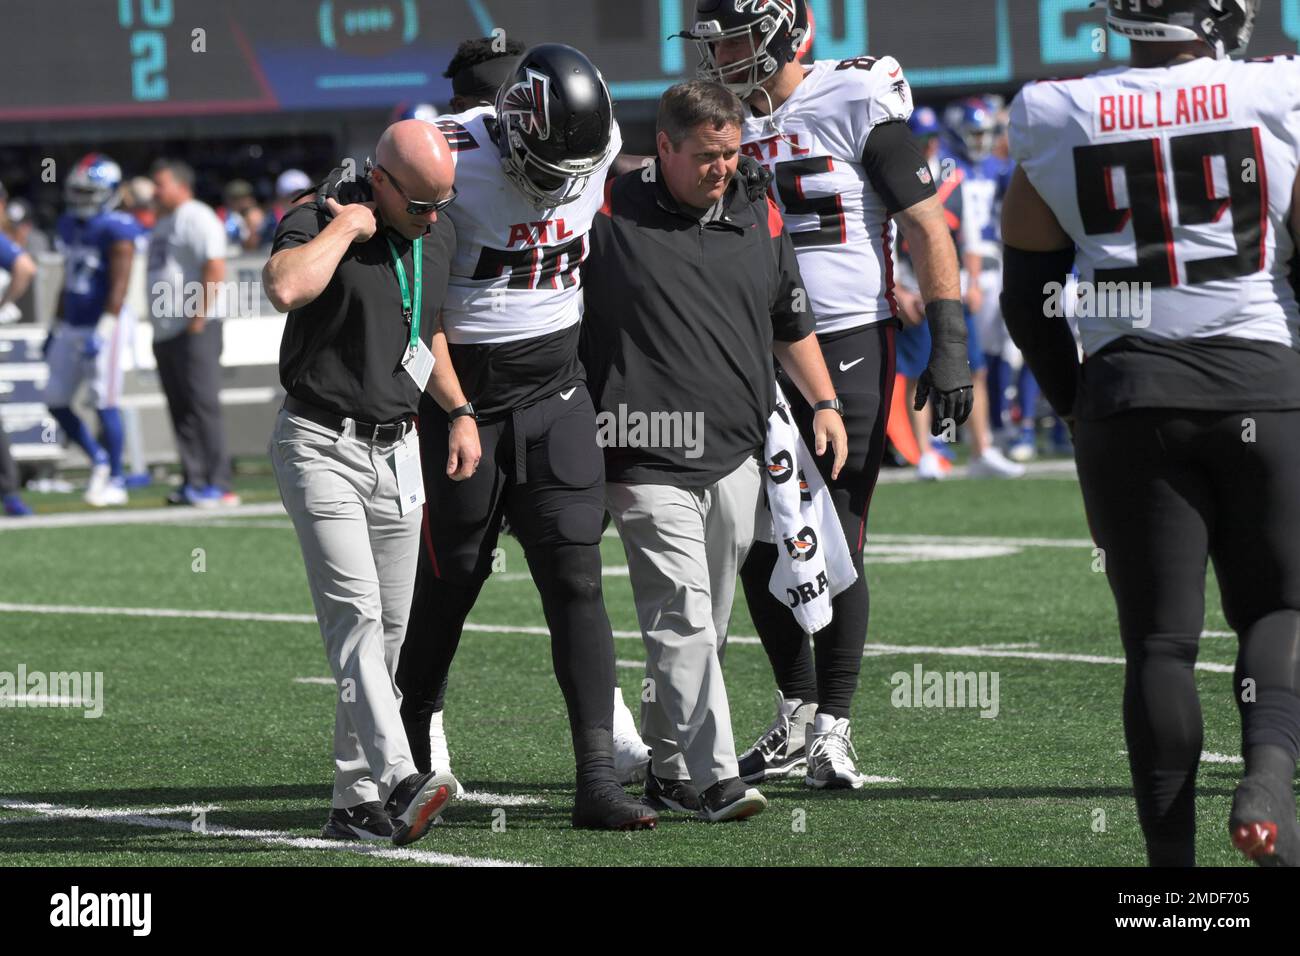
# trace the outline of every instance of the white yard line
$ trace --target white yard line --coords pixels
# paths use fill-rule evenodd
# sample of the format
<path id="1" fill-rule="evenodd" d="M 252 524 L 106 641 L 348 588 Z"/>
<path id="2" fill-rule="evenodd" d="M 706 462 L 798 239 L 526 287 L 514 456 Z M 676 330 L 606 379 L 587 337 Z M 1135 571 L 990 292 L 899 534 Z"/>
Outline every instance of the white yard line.
<path id="1" fill-rule="evenodd" d="M 297 836 L 289 832 L 228 827 L 208 822 L 200 831 L 194 831 L 192 819 L 175 820 L 166 818 L 146 808 L 135 810 L 127 808 L 111 813 L 96 810 L 22 801 L 2 801 L 0 808 L 34 813 L 47 819 L 87 819 L 148 828 L 192 832 L 197 836 L 235 839 L 294 849 L 350 852 L 379 858 L 448 866 L 528 866 L 518 862 L 418 850 L 410 847 L 395 847 L 381 843 L 356 843 Z M 176 808 L 175 812 L 192 814 L 203 807 Z"/>
<path id="2" fill-rule="evenodd" d="M 100 526 L 185 523 L 193 521 L 210 521 L 217 518 L 228 519 L 234 517 L 269 517 L 286 518 L 286 513 L 281 503 L 264 503 L 243 505 L 218 510 L 179 506 L 151 509 L 128 509 L 31 516 L 23 518 L 0 518 L 0 532 L 13 531 Z"/>
<path id="3" fill-rule="evenodd" d="M 313 615 L 254 612 L 237 612 L 149 608 L 88 607 L 68 605 L 43 605 L 0 602 L 0 613 L 67 614 L 266 622 L 312 624 L 317 622 Z M 1045 661 L 1122 665 L 1126 662 L 1120 657 L 1020 650 L 998 645 L 956 646 L 900 645 L 868 642 L 864 649 L 872 656 L 926 654 L 945 656 L 1012 658 Z M 540 626 L 490 625 L 466 622 L 464 629 L 475 632 L 521 634 L 549 636 L 549 629 Z M 1198 670 L 1219 673 L 1233 673 L 1234 665 L 1199 661 L 1195 666 Z M 756 636 L 732 635 L 728 637 L 728 644 L 753 645 L 762 643 Z M 614 637 L 622 639 L 641 639 L 640 631 L 614 630 Z"/>

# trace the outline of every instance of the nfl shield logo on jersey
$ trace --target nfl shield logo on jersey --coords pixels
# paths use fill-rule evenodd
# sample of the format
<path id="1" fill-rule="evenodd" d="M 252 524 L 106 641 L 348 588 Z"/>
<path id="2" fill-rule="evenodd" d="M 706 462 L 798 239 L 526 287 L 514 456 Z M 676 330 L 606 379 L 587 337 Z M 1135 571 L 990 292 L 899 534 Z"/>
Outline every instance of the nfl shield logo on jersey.
<path id="1" fill-rule="evenodd" d="M 922 183 L 928 185 L 933 183 L 933 177 L 928 165 L 915 170 L 918 178 Z"/>

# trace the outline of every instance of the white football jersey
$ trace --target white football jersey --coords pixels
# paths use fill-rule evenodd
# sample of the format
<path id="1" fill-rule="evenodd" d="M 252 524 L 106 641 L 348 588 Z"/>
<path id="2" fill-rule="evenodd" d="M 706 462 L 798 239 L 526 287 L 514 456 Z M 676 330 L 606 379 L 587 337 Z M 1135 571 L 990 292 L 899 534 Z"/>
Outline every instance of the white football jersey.
<path id="1" fill-rule="evenodd" d="M 1080 282 L 1095 290 L 1093 306 L 1079 312 L 1079 328 L 1085 352 L 1093 353 L 1120 336 L 1183 339 L 1226 335 L 1296 346 L 1299 314 L 1287 277 L 1294 246 L 1287 223 L 1300 156 L 1300 59 L 1290 56 L 1249 61 L 1198 59 L 1162 68 L 1118 68 L 1077 80 L 1036 82 L 1024 88 L 1011 106 L 1011 153 L 1076 245 Z M 1134 291 L 1141 295 L 1140 309 L 1121 307 Z"/>
<path id="2" fill-rule="evenodd" d="M 447 210 L 457 230 L 457 252 L 450 269 L 449 285 L 443 309 L 443 323 L 449 342 L 456 344 L 498 344 L 551 334 L 580 322 L 583 312 L 580 267 L 589 250 L 588 232 L 603 202 L 606 172 L 623 145 L 618 125 L 614 122 L 608 162 L 592 175 L 577 201 L 541 211 L 530 203 L 504 173 L 499 150 L 484 124 L 495 119 L 493 107 L 481 107 L 459 114 L 441 117 L 435 123 L 447 138 L 456 166 L 457 200 Z"/>
<path id="3" fill-rule="evenodd" d="M 880 123 L 908 120 L 914 108 L 910 88 L 896 59 L 863 57 L 844 61 L 818 60 L 785 103 L 770 117 L 752 117 L 745 122 L 743 151 L 773 172 L 772 191 L 790 233 L 820 334 L 874 324 L 894 317 L 892 238 L 885 203 L 872 186 L 861 163 L 869 133 Z"/>

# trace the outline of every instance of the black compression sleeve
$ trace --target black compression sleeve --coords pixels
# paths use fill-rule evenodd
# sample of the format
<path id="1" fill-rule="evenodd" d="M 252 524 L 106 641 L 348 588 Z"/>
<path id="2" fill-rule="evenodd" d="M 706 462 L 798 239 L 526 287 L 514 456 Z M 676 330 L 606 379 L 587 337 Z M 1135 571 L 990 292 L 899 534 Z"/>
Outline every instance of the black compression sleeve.
<path id="1" fill-rule="evenodd" d="M 929 166 L 919 141 L 904 121 L 891 121 L 875 126 L 868 136 L 862 159 L 864 169 L 875 190 L 884 200 L 888 214 L 893 215 L 935 194 L 936 190 L 933 180 L 928 174 Z"/>
<path id="2" fill-rule="evenodd" d="M 1080 368 L 1075 341 L 1063 312 L 1063 290 L 1074 261 L 1076 251 L 1072 248 L 1050 252 L 1028 252 L 1005 245 L 1001 306 L 1004 319 L 1010 336 L 1020 350 L 1044 393 L 1059 416 L 1068 417 L 1073 412 Z"/>

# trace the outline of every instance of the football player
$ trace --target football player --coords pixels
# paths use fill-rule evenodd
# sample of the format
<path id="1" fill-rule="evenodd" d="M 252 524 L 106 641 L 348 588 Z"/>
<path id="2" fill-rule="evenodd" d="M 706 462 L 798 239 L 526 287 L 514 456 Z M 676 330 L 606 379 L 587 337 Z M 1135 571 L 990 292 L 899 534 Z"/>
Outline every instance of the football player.
<path id="1" fill-rule="evenodd" d="M 38 269 L 31 256 L 4 232 L 0 232 L 0 324 L 18 321 L 22 314 L 17 302 L 25 295 Z M 5 516 L 21 517 L 31 515 L 32 511 L 19 494 L 19 475 L 2 422 L 0 424 L 0 508 Z M 4 187 L 0 184 L 0 228 L 7 229 L 9 222 L 3 205 L 7 197 Z"/>
<path id="2" fill-rule="evenodd" d="M 582 311 L 581 268 L 593 219 L 603 201 L 604 178 L 622 142 L 605 82 L 586 56 L 571 47 L 548 43 L 526 51 L 491 107 L 480 107 L 436 121 L 455 154 L 459 200 L 448 211 L 458 232 L 458 250 L 435 346 L 435 375 L 446 375 L 463 400 L 445 410 L 426 400 L 420 413 L 426 439 L 421 443 L 428 503 L 412 614 L 398 672 L 403 715 L 418 766 L 430 759 L 430 723 L 466 618 L 490 572 L 503 516 L 523 546 L 552 637 L 553 663 L 568 706 L 578 774 L 574 826 L 630 830 L 655 825 L 655 813 L 626 795 L 615 778 L 612 732 L 613 642 L 602 594 L 600 542 L 604 512 L 604 463 L 596 441 L 595 414 L 577 352 Z"/>
<path id="3" fill-rule="evenodd" d="M 82 158 L 69 173 L 65 188 L 66 212 L 58 219 L 56 245 L 66 258 L 64 284 L 55 322 L 46 344 L 45 357 L 50 370 L 44 399 L 56 421 L 93 462 L 85 500 L 95 508 L 127 503 L 127 493 L 122 469 L 123 425 L 118 403 L 123 385 L 123 361 L 130 353 L 134 317 L 124 305 L 140 227 L 129 214 L 116 210 L 122 178 L 119 166 L 106 155 L 91 153 Z M 102 445 L 70 407 L 80 385 L 89 379 L 101 430 Z"/>
<path id="4" fill-rule="evenodd" d="M 781 697 L 775 721 L 739 762 L 746 782 L 805 769 L 805 784 L 817 788 L 863 786 L 853 760 L 849 720 L 867 630 L 869 597 L 862 562 L 867 511 L 882 461 L 893 380 L 896 320 L 889 221 L 896 217 L 911 245 L 934 345 L 917 387 L 916 405 L 932 400 L 936 429 L 967 420 L 972 394 L 957 258 L 931 173 L 907 122 L 913 107 L 909 85 L 898 62 L 890 57 L 818 61 L 808 67 L 796 58 L 808 25 L 806 0 L 698 0 L 695 25 L 685 36 L 696 41 L 703 59 L 702 73 L 734 90 L 754 111 L 744 130 L 743 151 L 772 171 L 774 195 L 792 238 L 817 321 L 816 333 L 840 399 L 849 437 L 850 461 L 833 481 L 828 458 L 817 460 L 831 491 L 857 571 L 857 581 L 833 600 L 833 622 L 816 634 L 816 668 L 808 639 L 787 607 L 770 594 L 767 586 L 778 555 L 774 545 L 755 542 L 741 575 L 750 611 L 773 666 Z M 791 384 L 782 382 L 806 442 L 812 447 L 812 410 Z"/>
<path id="5" fill-rule="evenodd" d="M 1234 796 L 1228 830 L 1237 848 L 1260 864 L 1300 865 L 1300 838 L 1292 782 L 1300 745 L 1300 498 L 1294 487 L 1300 468 L 1300 311 L 1287 278 L 1300 220 L 1300 60 L 1293 56 L 1234 62 L 1226 54 L 1244 49 L 1252 31 L 1258 0 L 1112 0 L 1107 15 L 1111 29 L 1132 39 L 1132 64 L 1077 80 L 1038 82 L 1025 87 L 1012 105 L 1011 154 L 1018 164 L 1004 206 L 1004 314 L 1011 332 L 1056 412 L 1074 420 L 1078 471 L 1090 529 L 1104 556 L 1126 658 L 1123 716 L 1138 815 L 1151 865 L 1192 865 L 1195 857 L 1195 781 L 1202 750 L 1202 719 L 1194 669 L 1203 621 L 1207 557 L 1214 564 L 1226 619 L 1240 639 L 1232 690 L 1241 716 L 1244 776 Z M 1082 369 L 1055 294 L 1076 262 L 1080 276 L 1078 322 L 1085 354 Z"/>

